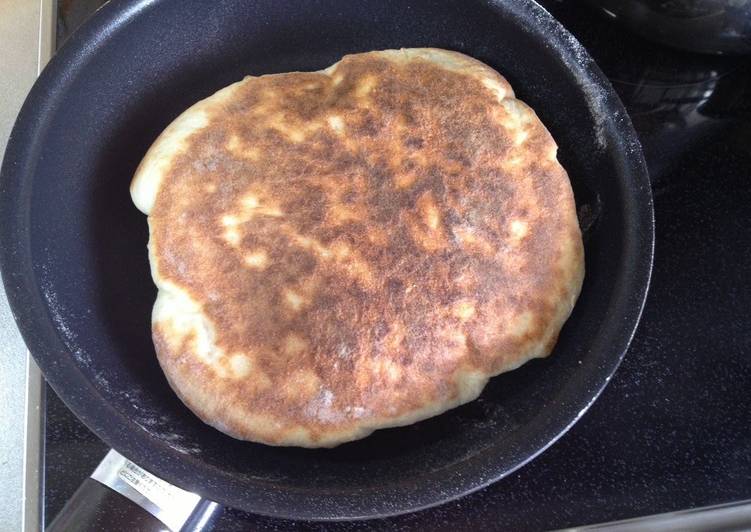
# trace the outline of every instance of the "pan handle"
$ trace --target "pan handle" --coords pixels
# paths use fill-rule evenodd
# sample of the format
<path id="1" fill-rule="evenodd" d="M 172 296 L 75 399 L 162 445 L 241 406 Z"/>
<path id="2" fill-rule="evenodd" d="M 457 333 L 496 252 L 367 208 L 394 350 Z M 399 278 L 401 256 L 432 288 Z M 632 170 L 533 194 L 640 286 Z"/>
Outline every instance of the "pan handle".
<path id="1" fill-rule="evenodd" d="M 210 530 L 221 508 L 218 504 L 165 482 L 131 462 L 115 451 L 110 450 L 90 478 L 86 479 L 48 527 L 46 532 L 118 530 L 136 530 L 148 532 L 167 531 L 197 532 Z"/>

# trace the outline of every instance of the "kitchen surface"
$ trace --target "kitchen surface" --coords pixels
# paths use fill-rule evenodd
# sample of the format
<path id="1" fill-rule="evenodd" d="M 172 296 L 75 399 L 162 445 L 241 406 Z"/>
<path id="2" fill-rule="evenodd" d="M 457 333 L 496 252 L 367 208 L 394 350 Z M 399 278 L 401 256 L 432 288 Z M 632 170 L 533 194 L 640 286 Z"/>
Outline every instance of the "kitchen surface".
<path id="1" fill-rule="evenodd" d="M 324 524 L 284 521 L 225 508 L 215 517 L 216 530 L 544 530 L 591 524 L 751 499 L 751 338 L 749 270 L 751 259 L 751 66 L 748 56 L 699 54 L 680 51 L 632 35 L 613 18 L 597 8 L 568 0 L 540 2 L 582 42 L 621 96 L 640 137 L 651 175 L 656 223 L 656 249 L 651 288 L 641 322 L 623 363 L 594 406 L 558 442 L 523 468 L 483 490 L 441 506 L 412 514 L 372 521 Z M 50 388 L 45 386 L 41 395 L 39 515 L 48 524 L 109 449 L 80 423 Z M 59 47 L 102 1 L 60 0 L 57 5 L 56 42 Z M 26 364 L 17 339 L 7 344 L 17 351 L 13 364 Z M 2 321 L 2 335 L 14 335 L 8 320 Z"/>

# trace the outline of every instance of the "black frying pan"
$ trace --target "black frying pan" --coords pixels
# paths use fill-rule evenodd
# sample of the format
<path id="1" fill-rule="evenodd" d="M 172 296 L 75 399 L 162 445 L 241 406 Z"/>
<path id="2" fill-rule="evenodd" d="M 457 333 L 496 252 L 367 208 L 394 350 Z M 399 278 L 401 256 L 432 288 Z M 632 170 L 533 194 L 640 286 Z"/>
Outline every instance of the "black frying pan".
<path id="1" fill-rule="evenodd" d="M 79 30 L 53 59 L 32 90 L 13 130 L 2 168 L 0 203 L 0 256 L 5 287 L 22 334 L 50 384 L 82 421 L 113 448 L 162 478 L 224 504 L 259 513 L 293 518 L 340 519 L 390 515 L 434 505 L 485 486 L 517 469 L 548 447 L 586 411 L 617 367 L 635 330 L 647 289 L 653 253 L 653 214 L 649 183 L 639 145 L 629 119 L 606 79 L 573 37 L 532 1 L 294 1 L 112 0 Z M 247 74 L 319 69 L 352 52 L 419 45 L 458 50 L 490 64 L 508 78 L 520 97 L 534 108 L 560 145 L 559 157 L 571 177 L 586 236 L 586 276 L 581 297 L 552 355 L 492 380 L 479 400 L 414 426 L 380 431 L 367 439 L 330 450 L 276 448 L 234 440 L 198 421 L 170 390 L 157 363 L 150 337 L 150 314 L 155 295 L 148 268 L 146 219 L 132 206 L 127 187 L 138 163 L 159 132 L 186 107 Z"/>

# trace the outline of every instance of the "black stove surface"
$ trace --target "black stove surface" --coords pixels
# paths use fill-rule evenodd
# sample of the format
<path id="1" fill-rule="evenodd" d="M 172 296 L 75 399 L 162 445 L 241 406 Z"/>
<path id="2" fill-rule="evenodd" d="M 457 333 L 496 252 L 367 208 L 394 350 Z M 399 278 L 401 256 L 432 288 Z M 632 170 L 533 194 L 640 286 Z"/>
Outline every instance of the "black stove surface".
<path id="1" fill-rule="evenodd" d="M 644 146 L 655 194 L 656 251 L 652 286 L 641 323 L 625 360 L 607 388 L 584 417 L 552 447 L 524 468 L 484 490 L 436 508 L 389 519 L 351 523 L 300 523 L 262 517 L 227 508 L 220 515 L 216 530 L 538 530 L 594 523 L 751 498 L 751 335 L 748 313 L 751 303 L 751 185 L 751 63 L 748 58 L 703 56 L 680 52 L 638 40 L 592 9 L 567 0 L 542 2 L 588 49 L 624 100 Z M 48 387 L 46 397 L 44 510 L 47 524 L 100 461 L 108 448 L 84 427 Z M 68 0 L 59 3 L 58 43 L 102 0 Z"/>

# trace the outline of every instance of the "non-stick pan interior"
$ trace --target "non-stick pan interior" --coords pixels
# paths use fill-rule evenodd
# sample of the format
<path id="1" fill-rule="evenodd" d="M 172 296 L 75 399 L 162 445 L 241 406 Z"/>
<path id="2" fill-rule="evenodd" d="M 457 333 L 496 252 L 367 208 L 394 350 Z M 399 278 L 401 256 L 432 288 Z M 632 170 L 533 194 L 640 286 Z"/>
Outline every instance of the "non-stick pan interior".
<path id="1" fill-rule="evenodd" d="M 561 434 L 594 399 L 617 366 L 638 320 L 651 262 L 651 204 L 640 151 L 623 110 L 581 48 L 532 2 L 326 1 L 227 0 L 222 2 L 164 0 L 110 3 L 70 39 L 36 87 L 23 113 L 9 155 L 33 162 L 17 188 L 9 223 L 22 257 L 6 259 L 5 270 L 26 261 L 30 268 L 11 295 L 25 336 L 51 384 L 80 417 L 111 445 L 162 477 L 221 502 L 264 513 L 294 517 L 341 518 L 397 513 L 440 502 L 484 485 L 523 464 Z M 518 96 L 534 108 L 560 145 L 559 156 L 574 184 L 578 207 L 586 220 L 586 277 L 583 292 L 552 356 L 492 380 L 480 400 L 410 427 L 380 431 L 364 440 L 329 450 L 284 449 L 237 441 L 203 424 L 173 395 L 157 363 L 150 337 L 150 314 L 155 295 L 146 255 L 147 220 L 131 203 L 127 186 L 140 160 L 160 131 L 188 106 L 246 75 L 324 68 L 351 52 L 422 45 L 462 51 L 491 65 L 509 79 Z M 20 179 L 18 169 L 4 169 L 8 180 Z"/>

